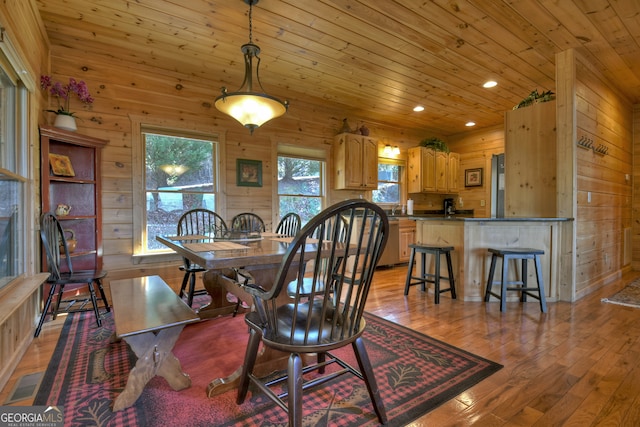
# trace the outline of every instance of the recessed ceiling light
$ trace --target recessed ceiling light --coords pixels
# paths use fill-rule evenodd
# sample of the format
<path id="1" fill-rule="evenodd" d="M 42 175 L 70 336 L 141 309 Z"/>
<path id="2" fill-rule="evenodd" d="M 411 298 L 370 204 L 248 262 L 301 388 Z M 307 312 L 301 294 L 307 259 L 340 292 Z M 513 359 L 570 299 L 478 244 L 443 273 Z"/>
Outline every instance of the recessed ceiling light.
<path id="1" fill-rule="evenodd" d="M 471 121 L 470 121 L 466 123 L 465 126 L 470 127 L 475 126 L 476 124 L 475 122 Z"/>
<path id="2" fill-rule="evenodd" d="M 414 113 L 415 112 L 420 112 L 425 110 L 424 106 L 419 105 L 413 108 Z"/>
<path id="3" fill-rule="evenodd" d="M 497 86 L 497 82 L 495 81 L 490 80 L 490 81 L 485 82 L 483 85 L 484 88 L 491 88 Z"/>

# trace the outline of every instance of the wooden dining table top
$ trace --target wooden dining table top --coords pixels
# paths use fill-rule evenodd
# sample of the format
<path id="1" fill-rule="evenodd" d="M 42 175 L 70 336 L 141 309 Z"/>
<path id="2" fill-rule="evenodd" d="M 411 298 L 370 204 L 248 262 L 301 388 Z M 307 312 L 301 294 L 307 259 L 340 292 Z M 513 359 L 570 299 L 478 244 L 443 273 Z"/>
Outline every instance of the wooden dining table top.
<path id="1" fill-rule="evenodd" d="M 293 238 L 270 233 L 264 233 L 260 238 L 232 241 L 216 239 L 198 235 L 188 236 L 155 236 L 157 240 L 192 262 L 209 269 L 220 269 L 256 265 L 275 264 L 280 263 L 287 249 Z M 310 248 L 313 253 L 314 249 Z"/>

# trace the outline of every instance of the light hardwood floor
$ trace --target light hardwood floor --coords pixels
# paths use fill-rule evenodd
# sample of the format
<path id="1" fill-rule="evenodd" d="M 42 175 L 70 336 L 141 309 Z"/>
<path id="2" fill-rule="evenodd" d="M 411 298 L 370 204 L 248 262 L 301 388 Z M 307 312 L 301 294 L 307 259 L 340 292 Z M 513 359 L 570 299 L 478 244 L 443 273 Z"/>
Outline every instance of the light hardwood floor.
<path id="1" fill-rule="evenodd" d="M 563 302 L 549 304 L 549 313 L 541 314 L 536 300 L 523 304 L 515 302 L 507 304 L 507 313 L 500 314 L 498 301 L 487 304 L 452 300 L 444 293 L 438 306 L 433 303 L 433 293 L 426 294 L 413 287 L 406 298 L 403 294 L 406 266 L 380 270 L 376 271 L 374 291 L 368 302 L 368 311 L 419 331 L 504 365 L 503 369 L 414 422 L 411 426 L 597 426 L 640 426 L 640 310 L 601 302 L 601 298 L 612 295 L 640 273 L 630 273 L 603 289 L 572 304 Z M 63 321 L 46 323 L 39 338 L 35 339 L 19 366 L 0 395 L 0 402 L 4 402 L 17 379 L 24 374 L 46 370 Z M 21 401 L 15 405 L 30 405 L 32 401 Z"/>

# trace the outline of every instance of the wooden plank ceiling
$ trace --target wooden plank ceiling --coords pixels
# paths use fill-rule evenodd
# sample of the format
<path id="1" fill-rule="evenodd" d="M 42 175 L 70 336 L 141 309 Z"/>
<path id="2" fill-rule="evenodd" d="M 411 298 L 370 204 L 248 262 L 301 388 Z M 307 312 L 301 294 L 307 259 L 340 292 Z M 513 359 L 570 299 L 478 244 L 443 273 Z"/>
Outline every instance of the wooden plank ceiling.
<path id="1" fill-rule="evenodd" d="M 555 53 L 576 47 L 635 103 L 640 102 L 640 1 L 636 0 L 326 0 L 262 0 L 253 9 L 253 41 L 261 47 L 261 81 L 267 93 L 291 100 L 293 106 L 298 99 L 334 104 L 358 116 L 398 127 L 429 130 L 443 136 L 464 132 L 466 121 L 474 120 L 479 128 L 502 124 L 505 110 L 510 109 L 533 90 L 554 90 Z M 36 0 L 52 45 L 68 46 L 80 43 L 93 53 L 149 65 L 163 71 L 177 72 L 211 81 L 212 87 L 228 86 L 230 90 L 238 89 L 244 74 L 240 46 L 249 40 L 248 5 L 241 0 Z M 485 90 L 481 84 L 490 79 L 496 80 L 499 86 Z M 411 110 L 418 104 L 425 105 L 425 112 L 416 113 Z"/>

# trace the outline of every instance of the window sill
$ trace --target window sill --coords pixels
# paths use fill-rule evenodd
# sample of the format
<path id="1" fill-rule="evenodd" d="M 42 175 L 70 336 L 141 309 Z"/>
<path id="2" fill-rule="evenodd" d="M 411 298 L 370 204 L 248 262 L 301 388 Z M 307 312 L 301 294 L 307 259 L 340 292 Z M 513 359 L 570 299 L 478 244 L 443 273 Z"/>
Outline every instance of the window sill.
<path id="1" fill-rule="evenodd" d="M 183 259 L 177 254 L 173 253 L 158 253 L 154 254 L 145 254 L 133 255 L 132 259 L 133 265 L 146 264 L 158 263 L 171 262 L 179 262 Z"/>
<path id="2" fill-rule="evenodd" d="M 21 277 L 4 287 L 0 293 L 0 307 L 3 307 L 0 311 L 0 326 L 12 315 L 14 311 L 21 307 L 21 306 L 33 293 L 38 291 L 39 287 L 46 281 L 49 276 L 49 273 L 40 273 L 33 276 Z"/>

